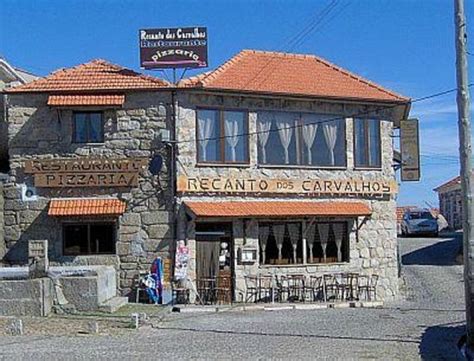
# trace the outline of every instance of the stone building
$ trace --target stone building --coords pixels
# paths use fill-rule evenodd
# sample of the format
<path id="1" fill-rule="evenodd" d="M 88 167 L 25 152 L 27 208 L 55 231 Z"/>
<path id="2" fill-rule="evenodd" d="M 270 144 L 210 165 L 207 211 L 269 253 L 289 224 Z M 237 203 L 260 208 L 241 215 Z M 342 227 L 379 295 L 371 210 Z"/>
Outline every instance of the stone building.
<path id="1" fill-rule="evenodd" d="M 461 180 L 459 176 L 457 176 L 434 189 L 434 191 L 438 193 L 439 205 L 439 211 L 445 218 L 448 223 L 449 227 L 454 230 L 462 229 L 462 199 Z"/>
<path id="2" fill-rule="evenodd" d="M 132 284 L 140 269 L 149 269 L 150 262 L 159 255 L 168 260 L 174 237 L 173 218 L 173 197 L 169 187 L 168 148 L 161 140 L 161 131 L 170 128 L 171 93 L 166 82 L 99 60 L 95 60 L 73 68 L 59 70 L 48 76 L 8 90 L 8 102 L 10 178 L 4 189 L 5 252 L 3 262 L 13 265 L 26 263 L 28 241 L 47 239 L 49 243 L 49 257 L 52 265 L 114 265 L 118 272 L 119 288 L 122 294 L 129 294 Z M 149 159 L 166 159 L 160 172 L 149 173 Z"/>
<path id="3" fill-rule="evenodd" d="M 261 273 L 318 275 L 337 272 L 355 272 L 379 275 L 378 296 L 382 299 L 391 299 L 398 294 L 397 258 L 396 185 L 393 158 L 392 132 L 400 120 L 408 115 L 410 100 L 394 93 L 315 56 L 247 50 L 240 53 L 214 71 L 182 81 L 181 88 L 188 90 L 179 92 L 176 124 L 178 193 L 179 202 L 178 239 L 187 241 L 191 256 L 189 275 L 199 291 L 200 283 L 217 276 L 222 269 L 230 270 L 233 280 L 233 298 L 238 301 L 245 297 L 245 276 Z"/>
<path id="4" fill-rule="evenodd" d="M 115 266 L 119 274 L 119 291 L 127 296 L 140 269 L 147 269 L 156 256 L 173 259 L 175 241 L 187 243 L 190 256 L 186 274 L 196 291 L 202 281 L 214 278 L 225 272 L 232 279 L 229 299 L 240 301 L 245 298 L 245 276 L 261 273 L 319 275 L 328 272 L 355 272 L 379 275 L 378 292 L 379 299 L 390 299 L 398 295 L 396 203 L 397 187 L 393 162 L 392 132 L 408 114 L 411 101 L 315 56 L 253 51 L 243 51 L 214 71 L 183 80 L 177 86 L 101 61 L 95 61 L 58 72 L 8 91 L 10 179 L 4 190 L 5 261 L 14 264 L 25 262 L 26 242 L 31 239 L 49 239 L 49 257 L 52 264 L 106 264 Z M 169 131 L 171 142 L 163 139 Z"/>
<path id="5" fill-rule="evenodd" d="M 8 131 L 7 121 L 4 112 L 6 103 L 5 102 L 5 96 L 3 93 L 4 90 L 14 86 L 28 83 L 38 78 L 35 75 L 13 66 L 4 59 L 0 57 L 0 93 L 2 93 L 0 97 L 0 173 L 4 172 L 8 170 L 8 148 L 7 150 L 8 139 L 7 135 Z"/>

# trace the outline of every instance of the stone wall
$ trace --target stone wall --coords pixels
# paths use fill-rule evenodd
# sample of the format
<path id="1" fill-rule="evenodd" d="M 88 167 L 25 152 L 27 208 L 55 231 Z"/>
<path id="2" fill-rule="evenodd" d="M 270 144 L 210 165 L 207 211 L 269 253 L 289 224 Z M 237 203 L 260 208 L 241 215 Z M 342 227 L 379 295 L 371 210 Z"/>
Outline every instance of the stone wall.
<path id="1" fill-rule="evenodd" d="M 204 94 L 184 93 L 180 94 L 177 124 L 178 156 L 178 175 L 195 176 L 248 178 L 305 179 L 355 179 L 395 181 L 395 175 L 393 167 L 392 124 L 396 114 L 390 110 L 376 111 L 368 105 L 346 104 L 329 102 L 249 97 L 238 97 Z M 205 167 L 196 165 L 196 151 L 195 132 L 196 114 L 195 109 L 199 106 L 249 110 L 249 134 L 256 132 L 256 110 L 296 111 L 329 114 L 339 114 L 345 118 L 346 130 L 347 168 L 340 170 L 286 167 L 265 167 L 257 164 L 257 140 L 255 135 L 249 135 L 249 153 L 250 162 L 248 166 Z M 347 220 L 351 226 L 350 241 L 350 260 L 347 264 L 293 266 L 289 267 L 281 266 L 274 267 L 266 266 L 242 266 L 235 263 L 236 285 L 236 300 L 240 299 L 244 286 L 243 274 L 254 274 L 259 271 L 268 272 L 304 272 L 315 274 L 330 272 L 352 271 L 379 275 L 378 296 L 386 300 L 393 298 L 398 294 L 396 211 L 396 204 L 394 198 L 386 197 L 382 199 L 361 198 L 357 200 L 369 205 L 372 210 L 372 216 L 362 224 L 363 218 L 359 217 L 356 221 Z M 354 165 L 353 122 L 350 114 L 368 114 L 381 120 L 382 158 L 382 168 L 378 170 L 357 170 Z M 235 250 L 244 243 L 258 249 L 258 222 L 251 225 L 244 225 L 243 221 L 236 219 L 234 223 L 234 236 Z M 181 239 L 186 238 L 192 255 L 195 251 L 194 230 L 194 220 L 188 222 L 182 215 L 178 227 L 178 234 Z M 282 200 L 333 200 L 329 195 L 309 198 L 302 195 L 292 195 L 273 197 L 263 194 L 257 194 L 253 196 L 246 196 L 245 200 L 277 199 Z M 179 203 L 189 200 L 205 200 L 212 201 L 233 200 L 240 201 L 243 197 L 207 194 L 199 195 L 180 195 Z M 195 279 L 195 259 L 189 265 L 190 278 Z M 354 201 L 354 198 L 337 198 L 338 201 Z"/>
<path id="2" fill-rule="evenodd" d="M 8 168 L 8 128 L 4 111 L 5 102 L 4 95 L 0 93 L 0 172 L 6 171 Z M 0 85 L 0 89 L 2 89 L 1 84 Z"/>
<path id="3" fill-rule="evenodd" d="M 48 94 L 9 94 L 9 149 L 12 182 L 5 186 L 5 237 L 7 248 L 6 260 L 15 264 L 26 262 L 27 240 L 32 239 L 49 239 L 49 257 L 52 264 L 86 264 L 113 265 L 120 271 L 119 286 L 123 294 L 128 294 L 139 269 L 148 269 L 152 260 L 157 256 L 169 257 L 174 237 L 173 196 L 169 187 L 170 177 L 168 166 L 170 149 L 161 141 L 160 129 L 171 128 L 171 98 L 169 92 L 131 92 L 126 94 L 126 101 L 122 109 L 104 109 L 105 128 L 103 144 L 76 144 L 72 142 L 72 109 L 59 110 L 46 105 Z M 141 173 L 138 188 L 38 188 L 38 201 L 22 202 L 20 184 L 33 185 L 33 177 L 23 172 L 24 160 L 77 157 L 101 157 L 110 158 L 145 157 L 149 158 L 158 153 L 164 157 L 164 167 L 159 177 L 154 177 L 147 169 Z M 117 233 L 116 254 L 105 256 L 63 256 L 62 251 L 62 219 L 47 216 L 48 203 L 51 198 L 84 197 L 113 196 L 125 201 L 127 205 L 125 213 L 117 219 Z"/>
<path id="4" fill-rule="evenodd" d="M 4 198 L 3 185 L 1 181 L 0 182 L 0 265 L 6 252 L 6 247 L 4 233 Z"/>

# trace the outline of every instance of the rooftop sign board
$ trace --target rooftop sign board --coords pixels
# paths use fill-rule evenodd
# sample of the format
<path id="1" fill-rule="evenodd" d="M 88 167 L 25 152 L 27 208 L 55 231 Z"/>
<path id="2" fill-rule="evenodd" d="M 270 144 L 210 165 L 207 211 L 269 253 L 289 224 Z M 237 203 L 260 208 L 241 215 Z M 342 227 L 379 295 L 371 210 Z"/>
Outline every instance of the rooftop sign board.
<path id="1" fill-rule="evenodd" d="M 207 27 L 188 27 L 186 28 L 173 28 L 143 29 L 139 31 L 140 51 L 140 66 L 146 69 L 163 68 L 188 68 L 207 67 Z"/>

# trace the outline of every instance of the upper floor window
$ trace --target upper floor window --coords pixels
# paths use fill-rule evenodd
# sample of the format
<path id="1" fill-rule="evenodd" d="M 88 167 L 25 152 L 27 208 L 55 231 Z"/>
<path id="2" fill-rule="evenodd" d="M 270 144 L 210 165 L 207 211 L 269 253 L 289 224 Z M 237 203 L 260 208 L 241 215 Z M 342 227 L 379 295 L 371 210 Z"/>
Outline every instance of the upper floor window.
<path id="1" fill-rule="evenodd" d="M 346 164 L 345 121 L 334 116 L 317 114 L 305 114 L 286 112 L 259 112 L 257 121 L 259 164 L 278 165 L 300 165 L 326 167 L 344 167 Z"/>
<path id="2" fill-rule="evenodd" d="M 102 143 L 104 140 L 104 129 L 102 113 L 100 112 L 73 112 L 73 141 L 76 143 Z"/>
<path id="3" fill-rule="evenodd" d="M 381 168 L 381 148 L 380 127 L 380 123 L 378 120 L 370 119 L 354 119 L 354 138 L 355 166 L 361 168 Z"/>
<path id="4" fill-rule="evenodd" d="M 248 120 L 246 112 L 238 111 L 211 110 L 207 109 L 199 109 L 197 112 L 197 150 L 199 163 L 234 163 L 239 164 L 248 163 Z"/>

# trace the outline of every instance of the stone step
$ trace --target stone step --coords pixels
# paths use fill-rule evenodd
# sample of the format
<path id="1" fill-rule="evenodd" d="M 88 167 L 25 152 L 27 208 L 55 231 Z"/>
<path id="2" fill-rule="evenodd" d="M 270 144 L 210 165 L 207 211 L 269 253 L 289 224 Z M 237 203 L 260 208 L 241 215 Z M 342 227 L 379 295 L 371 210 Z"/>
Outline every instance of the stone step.
<path id="1" fill-rule="evenodd" d="M 116 296 L 111 298 L 103 303 L 99 305 L 99 310 L 103 312 L 109 313 L 113 313 L 128 303 L 128 297 L 122 297 Z"/>

